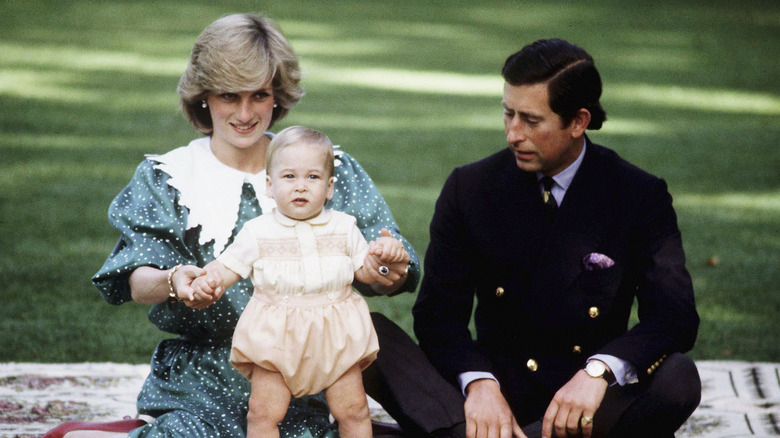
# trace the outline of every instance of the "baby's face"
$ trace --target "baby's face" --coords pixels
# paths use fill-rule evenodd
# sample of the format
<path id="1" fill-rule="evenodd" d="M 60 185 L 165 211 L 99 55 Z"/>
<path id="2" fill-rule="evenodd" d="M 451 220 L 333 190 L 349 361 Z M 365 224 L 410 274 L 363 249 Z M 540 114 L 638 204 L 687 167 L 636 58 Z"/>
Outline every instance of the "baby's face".
<path id="1" fill-rule="evenodd" d="M 296 143 L 282 148 L 276 153 L 271 171 L 267 177 L 267 187 L 268 195 L 274 199 L 280 212 L 293 219 L 304 220 L 317 216 L 322 210 L 326 202 L 333 197 L 334 179 L 327 174 L 325 163 L 326 156 L 321 148 L 303 143 Z"/>

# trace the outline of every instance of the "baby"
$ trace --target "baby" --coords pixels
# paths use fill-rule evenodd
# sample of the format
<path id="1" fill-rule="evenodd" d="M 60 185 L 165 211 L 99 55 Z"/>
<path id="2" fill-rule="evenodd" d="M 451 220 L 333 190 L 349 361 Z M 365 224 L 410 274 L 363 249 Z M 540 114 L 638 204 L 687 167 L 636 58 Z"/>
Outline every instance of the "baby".
<path id="1" fill-rule="evenodd" d="M 195 294 L 212 295 L 225 290 L 241 278 L 252 277 L 254 293 L 238 322 L 233 339 L 231 362 L 251 383 L 247 437 L 279 437 L 278 425 L 287 411 L 290 398 L 319 393 L 323 390 L 342 437 L 370 437 L 372 433 L 367 401 L 362 382 L 362 372 L 376 357 L 379 347 L 366 301 L 352 290 L 353 279 L 369 285 L 377 282 L 372 266 L 379 265 L 379 275 L 387 275 L 388 269 L 384 264 L 403 262 L 409 257 L 402 243 L 383 229 L 382 236 L 369 245 L 357 227 L 355 217 L 323 207 L 334 194 L 334 159 L 332 142 L 320 132 L 297 126 L 282 130 L 271 142 L 266 153 L 267 194 L 277 202 L 275 210 L 247 222 L 231 244 L 216 260 L 205 266 L 206 274 L 191 283 Z"/>

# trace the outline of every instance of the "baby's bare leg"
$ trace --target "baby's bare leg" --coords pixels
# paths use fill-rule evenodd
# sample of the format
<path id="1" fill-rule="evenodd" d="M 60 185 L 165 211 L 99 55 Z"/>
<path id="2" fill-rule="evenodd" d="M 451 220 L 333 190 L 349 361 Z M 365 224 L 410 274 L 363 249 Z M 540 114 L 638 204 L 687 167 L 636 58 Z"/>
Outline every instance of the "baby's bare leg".
<path id="1" fill-rule="evenodd" d="M 270 437 L 274 438 L 279 436 L 278 424 L 282 421 L 288 408 L 291 394 L 280 373 L 267 370 L 255 365 L 251 378 L 251 391 L 249 405 L 247 438 Z"/>
<path id="2" fill-rule="evenodd" d="M 325 391 L 327 402 L 333 416 L 338 421 L 339 433 L 342 438 L 371 438 L 372 430 L 369 410 L 367 400 L 362 381 L 362 373 L 359 366 L 355 365 L 345 373 Z"/>

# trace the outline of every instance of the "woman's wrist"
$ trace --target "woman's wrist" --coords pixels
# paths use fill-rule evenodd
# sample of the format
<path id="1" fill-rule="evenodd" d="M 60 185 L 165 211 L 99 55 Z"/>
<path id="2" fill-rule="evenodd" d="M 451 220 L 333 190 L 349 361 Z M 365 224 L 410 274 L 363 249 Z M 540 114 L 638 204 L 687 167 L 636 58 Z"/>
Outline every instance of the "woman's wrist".
<path id="1" fill-rule="evenodd" d="M 179 297 L 174 287 L 173 277 L 178 270 L 184 265 L 179 264 L 174 267 L 170 269 L 167 275 L 168 293 L 167 301 L 172 304 L 178 302 L 183 301 Z"/>

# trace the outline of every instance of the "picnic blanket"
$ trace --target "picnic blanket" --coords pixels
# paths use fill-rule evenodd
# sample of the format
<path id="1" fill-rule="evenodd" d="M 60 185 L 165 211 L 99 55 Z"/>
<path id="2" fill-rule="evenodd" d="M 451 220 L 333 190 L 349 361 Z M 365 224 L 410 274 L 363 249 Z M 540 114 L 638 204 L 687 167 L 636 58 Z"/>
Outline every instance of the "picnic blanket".
<path id="1" fill-rule="evenodd" d="M 136 417 L 135 399 L 148 372 L 148 365 L 104 363 L 50 364 L 26 363 L 0 363 L 0 438 L 38 437 L 61 422 L 74 420 L 89 421 L 113 421 L 127 416 Z M 780 364 L 727 361 L 698 361 L 697 365 L 702 379 L 703 390 L 701 405 L 675 435 L 679 438 L 780 437 Z M 372 418 L 385 422 L 393 421 L 373 400 L 369 400 Z"/>

